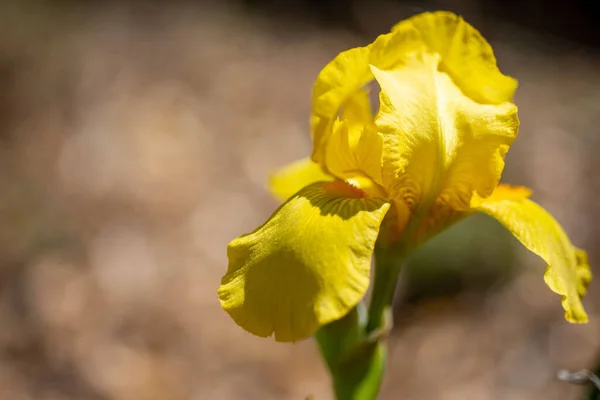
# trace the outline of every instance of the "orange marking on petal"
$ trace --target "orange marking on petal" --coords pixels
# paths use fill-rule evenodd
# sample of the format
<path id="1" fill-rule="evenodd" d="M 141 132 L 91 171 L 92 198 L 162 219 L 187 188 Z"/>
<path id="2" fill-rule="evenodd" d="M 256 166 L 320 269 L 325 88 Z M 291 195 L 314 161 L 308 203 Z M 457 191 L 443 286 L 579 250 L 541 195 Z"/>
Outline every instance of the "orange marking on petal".
<path id="1" fill-rule="evenodd" d="M 360 189 L 345 182 L 341 181 L 336 181 L 325 184 L 323 188 L 324 191 L 331 195 L 342 197 L 354 198 L 359 199 L 368 197 L 367 193 Z"/>

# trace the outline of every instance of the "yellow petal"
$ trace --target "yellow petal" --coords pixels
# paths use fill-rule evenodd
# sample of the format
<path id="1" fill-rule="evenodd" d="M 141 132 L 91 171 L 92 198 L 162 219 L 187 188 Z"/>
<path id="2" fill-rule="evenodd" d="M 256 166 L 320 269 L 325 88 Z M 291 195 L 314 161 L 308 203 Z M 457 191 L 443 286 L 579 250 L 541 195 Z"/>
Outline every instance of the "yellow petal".
<path id="1" fill-rule="evenodd" d="M 502 74 L 498 69 L 492 47 L 475 28 L 454 13 L 443 11 L 423 13 L 401 22 L 392 29 L 393 32 L 410 32 L 416 28 L 429 51 L 440 55 L 441 59 L 440 69 L 448 73 L 460 89 L 468 96 L 477 102 L 495 104 L 512 100 L 517 86 L 517 80 Z"/>
<path id="2" fill-rule="evenodd" d="M 312 158 L 315 162 L 322 163 L 324 157 L 325 145 L 333 123 L 342 105 L 365 84 L 372 78 L 369 68 L 369 47 L 359 47 L 342 52 L 323 68 L 318 77 L 313 88 L 313 108 L 311 116 L 311 122 L 313 141 L 313 149 Z"/>
<path id="3" fill-rule="evenodd" d="M 380 225 L 390 205 L 381 199 L 363 198 L 364 193 L 340 181 L 328 183 L 320 182 L 309 186 L 297 193 L 279 208 L 265 224 L 254 231 L 231 242 L 228 248 L 229 265 L 218 292 L 221 304 L 237 324 L 253 334 L 264 337 L 274 334 L 277 341 L 296 341 L 310 336 L 321 326 L 342 317 L 362 299 L 368 287 L 371 257 Z"/>
<path id="4" fill-rule="evenodd" d="M 301 189 L 313 183 L 321 181 L 331 181 L 335 178 L 328 174 L 317 164 L 311 161 L 310 158 L 304 158 L 296 161 L 274 172 L 269 178 L 269 188 L 272 194 L 279 200 L 284 201 L 296 193 Z"/>
<path id="5" fill-rule="evenodd" d="M 313 147 L 312 160 L 320 163 L 324 162 L 324 154 L 333 123 L 343 105 L 348 103 L 349 99 L 362 91 L 362 87 L 373 79 L 373 75 L 370 69 L 370 64 L 385 68 L 391 68 L 400 64 L 407 54 L 411 54 L 418 50 L 425 51 L 425 45 L 414 28 L 412 33 L 406 34 L 389 33 L 380 36 L 369 46 L 355 48 L 342 52 L 323 68 L 316 80 L 313 90 L 313 108 L 311 116 L 311 122 L 313 141 Z"/>
<path id="6" fill-rule="evenodd" d="M 350 131 L 360 131 L 366 126 L 373 125 L 373 116 L 368 92 L 364 90 L 359 90 L 351 95 L 342 107 L 341 119 L 347 122 Z M 358 141 L 358 137 L 354 140 L 354 144 Z"/>
<path id="7" fill-rule="evenodd" d="M 497 105 L 486 105 L 477 103 L 463 94 L 447 74 L 437 71 L 439 57 L 425 54 L 408 61 L 401 69 L 386 71 L 371 67 L 381 88 L 380 101 L 380 112 L 376 120 L 377 127 L 383 138 L 383 184 L 391 191 L 394 198 L 404 200 L 410 207 L 425 202 L 429 208 L 436 199 L 435 207 L 445 207 L 460 211 L 468 211 L 473 193 L 489 196 L 499 181 L 504 165 L 504 156 L 517 135 L 519 123 L 516 106 L 508 102 Z"/>
<path id="8" fill-rule="evenodd" d="M 368 66 L 372 65 L 383 70 L 397 69 L 402 66 L 417 53 L 428 53 L 440 55 L 440 70 L 448 73 L 462 92 L 475 101 L 481 103 L 497 104 L 511 100 L 517 85 L 516 80 L 500 73 L 492 49 L 479 32 L 460 17 L 450 12 L 436 12 L 419 14 L 397 24 L 391 32 L 380 36 L 370 45 L 344 51 L 326 65 L 317 78 L 313 91 L 313 108 L 311 119 L 313 142 L 312 159 L 316 162 L 323 162 L 326 143 L 331 132 L 331 127 L 341 108 L 351 96 L 374 78 Z"/>
<path id="9" fill-rule="evenodd" d="M 539 256 L 548 264 L 544 277 L 546 283 L 552 291 L 562 296 L 562 305 L 565 311 L 565 317 L 569 322 L 578 323 L 584 323 L 589 320 L 580 299 L 585 295 L 587 287 L 591 280 L 591 273 L 585 252 L 573 246 L 568 237 L 558 222 L 546 211 L 536 203 L 528 199 L 528 192 L 522 188 L 511 188 L 501 184 L 491 197 L 484 199 L 476 199 L 474 205 L 476 210 L 484 212 L 493 217 L 501 223 L 528 249 Z"/>
<path id="10" fill-rule="evenodd" d="M 333 127 L 333 133 L 328 142 L 325 157 L 325 163 L 329 172 L 338 178 L 349 182 L 354 181 L 358 187 L 364 190 L 366 185 L 373 188 L 375 192 L 366 191 L 371 195 L 378 197 L 386 197 L 385 191 L 381 188 L 382 182 L 381 172 L 382 140 L 372 125 L 352 129 L 347 121 L 336 120 Z"/>
<path id="11" fill-rule="evenodd" d="M 442 85 L 446 94 L 445 107 L 441 112 L 451 116 L 453 126 L 447 130 L 452 133 L 446 137 L 445 149 L 444 178 L 440 194 L 434 208 L 450 208 L 454 211 L 468 211 L 474 192 L 482 198 L 491 195 L 500 180 L 504 167 L 504 157 L 518 134 L 519 122 L 516 105 L 507 102 L 497 105 L 481 105 L 462 95 L 455 86 L 451 84 L 446 75 L 440 74 Z"/>

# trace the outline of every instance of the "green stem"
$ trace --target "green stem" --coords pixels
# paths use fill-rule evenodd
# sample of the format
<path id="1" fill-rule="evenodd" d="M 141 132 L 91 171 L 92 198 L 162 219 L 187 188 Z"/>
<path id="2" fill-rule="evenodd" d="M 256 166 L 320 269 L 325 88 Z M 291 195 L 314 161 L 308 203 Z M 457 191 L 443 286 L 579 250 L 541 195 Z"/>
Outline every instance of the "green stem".
<path id="1" fill-rule="evenodd" d="M 392 244 L 386 243 L 386 239 L 376 245 L 374 254 L 375 262 L 375 274 L 368 316 L 369 318 L 366 329 L 368 333 L 376 332 L 384 328 L 386 322 L 391 322 L 391 308 L 396 287 L 401 269 L 407 257 L 416 247 L 413 238 L 419 228 L 421 221 L 427 213 L 431 205 L 427 202 L 415 214 L 410 220 L 405 228 L 401 237 Z"/>
<path id="2" fill-rule="evenodd" d="M 314 336 L 319 346 L 322 355 L 329 369 L 332 370 L 336 368 L 340 362 L 350 351 L 361 343 L 364 337 L 364 315 L 366 311 L 363 301 L 342 318 L 326 325 L 320 328 Z"/>
<path id="3" fill-rule="evenodd" d="M 366 311 L 362 302 L 344 317 L 321 328 L 315 336 L 323 357 L 331 373 L 334 392 L 337 400 L 376 400 L 384 374 L 387 355 L 387 347 L 380 337 L 369 336 L 365 335 L 365 322 L 362 314 Z"/>
<path id="4" fill-rule="evenodd" d="M 315 336 L 324 359 L 331 373 L 336 400 L 376 400 L 383 379 L 387 357 L 387 349 L 386 340 L 392 326 L 391 305 L 404 254 L 408 247 L 400 246 L 393 249 L 379 248 L 375 249 L 375 276 L 368 316 L 363 302 L 354 307 L 346 316 L 321 328 Z"/>
<path id="5" fill-rule="evenodd" d="M 344 360 L 336 369 L 332 370 L 333 386 L 337 400 L 376 400 L 378 396 L 385 371 L 385 367 L 387 358 L 387 347 L 385 343 L 377 341 L 364 346 L 350 357 Z"/>
<path id="6" fill-rule="evenodd" d="M 386 313 L 391 307 L 396 286 L 402 263 L 390 253 L 384 250 L 377 250 L 375 253 L 375 274 L 369 311 L 369 317 L 366 329 L 367 333 L 373 332 L 381 328 L 385 323 Z"/>
<path id="7" fill-rule="evenodd" d="M 412 248 L 409 242 L 399 240 L 393 248 L 377 247 L 374 254 L 375 260 L 375 273 L 368 315 L 369 318 L 367 323 L 366 330 L 369 335 L 382 330 L 391 330 L 392 321 L 391 308 L 400 272 L 407 255 Z M 407 229 L 411 234 L 415 228 L 410 225 Z"/>

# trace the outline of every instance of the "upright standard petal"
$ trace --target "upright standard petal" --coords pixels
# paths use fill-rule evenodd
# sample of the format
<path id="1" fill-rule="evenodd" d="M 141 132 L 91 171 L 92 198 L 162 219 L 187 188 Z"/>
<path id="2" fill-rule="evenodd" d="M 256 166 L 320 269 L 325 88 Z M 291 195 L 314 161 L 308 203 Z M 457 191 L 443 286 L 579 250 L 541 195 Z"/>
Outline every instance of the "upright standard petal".
<path id="1" fill-rule="evenodd" d="M 384 184 L 394 199 L 402 200 L 410 207 L 422 202 L 424 195 L 434 192 L 434 187 L 439 185 L 440 173 L 443 169 L 444 160 L 445 128 L 438 107 L 439 90 L 436 86 L 435 73 L 437 60 L 434 56 L 414 61 L 409 65 L 397 70 L 383 71 L 372 65 L 372 70 L 381 88 L 380 97 L 380 110 L 376 120 L 377 128 L 383 139 L 382 158 L 382 178 Z"/>
<path id="2" fill-rule="evenodd" d="M 365 126 L 369 126 L 373 125 L 373 111 L 371 108 L 371 104 L 368 91 L 361 89 L 352 94 L 346 102 L 342 106 L 342 110 L 341 119 L 348 123 L 350 130 L 355 131 L 362 130 Z"/>
<path id="3" fill-rule="evenodd" d="M 371 258 L 380 225 L 390 205 L 382 199 L 365 198 L 365 193 L 341 181 L 316 183 L 305 188 L 292 197 L 278 209 L 266 223 L 253 232 L 232 241 L 228 248 L 229 265 L 218 292 L 221 304 L 237 324 L 253 334 L 264 337 L 274 334 L 277 341 L 296 341 L 310 336 L 321 326 L 342 317 L 363 298 L 368 286 Z"/>
<path id="4" fill-rule="evenodd" d="M 376 120 L 377 127 L 383 138 L 383 182 L 391 191 L 394 198 L 404 200 L 409 206 L 426 204 L 428 208 L 433 206 L 465 211 L 469 210 L 471 198 L 474 193 L 489 197 L 499 180 L 504 166 L 504 156 L 517 135 L 519 122 L 516 107 L 511 103 L 492 105 L 479 104 L 463 94 L 447 74 L 438 71 L 439 56 L 426 54 L 417 56 L 400 69 L 387 71 L 371 67 L 381 87 L 380 112 Z"/>
<path id="5" fill-rule="evenodd" d="M 370 45 L 351 49 L 342 52 L 323 68 L 316 80 L 313 90 L 313 108 L 311 116 L 311 122 L 313 141 L 313 148 L 312 159 L 317 162 L 323 162 L 324 154 L 329 137 L 332 133 L 331 128 L 342 107 L 353 101 L 350 99 L 358 93 L 363 92 L 363 87 L 373 79 L 373 75 L 370 69 L 371 64 L 383 69 L 390 69 L 402 64 L 407 57 L 416 52 L 423 52 L 427 50 L 426 45 L 415 27 L 405 29 L 381 35 Z"/>
<path id="6" fill-rule="evenodd" d="M 323 68 L 316 80 L 313 89 L 313 108 L 310 120 L 313 140 L 313 147 L 312 158 L 315 162 L 323 163 L 326 143 L 334 121 L 344 103 L 362 88 L 372 77 L 369 68 L 369 47 L 359 47 L 342 52 Z"/>
<path id="7" fill-rule="evenodd" d="M 498 68 L 492 48 L 477 30 L 458 16 L 450 12 L 427 12 L 412 17 L 397 24 L 389 34 L 380 35 L 371 45 L 351 49 L 343 52 L 326 65 L 317 78 L 313 91 L 313 108 L 311 119 L 313 142 L 312 160 L 322 163 L 327 141 L 331 133 L 331 127 L 340 110 L 352 95 L 373 79 L 370 64 L 382 70 L 392 70 L 402 66 L 417 53 L 437 54 L 440 58 L 440 71 L 447 72 L 462 92 L 476 102 L 490 104 L 498 104 L 512 100 L 518 81 L 501 73 Z"/>
<path id="8" fill-rule="evenodd" d="M 512 78 L 501 73 L 498 69 L 492 47 L 478 31 L 461 17 L 451 12 L 443 11 L 422 13 L 399 23 L 391 31 L 395 33 L 409 32 L 416 29 L 430 52 L 439 54 L 441 58 L 440 69 L 448 73 L 464 93 L 475 101 L 482 103 L 497 104 L 511 100 L 517 87 L 517 81 Z"/>
<path id="9" fill-rule="evenodd" d="M 333 133 L 327 145 L 325 156 L 325 165 L 331 174 L 367 192 L 371 197 L 388 197 L 382 187 L 381 167 L 382 147 L 382 140 L 372 125 L 364 126 L 360 128 L 350 126 L 347 120 L 342 121 L 336 120 L 332 129 Z"/>
<path id="10" fill-rule="evenodd" d="M 284 201 L 296 193 L 303 188 L 313 183 L 323 181 L 333 181 L 334 177 L 327 173 L 317 164 L 310 160 L 310 158 L 304 158 L 287 165 L 275 171 L 269 178 L 269 188 L 272 194 L 279 200 Z"/>
<path id="11" fill-rule="evenodd" d="M 562 296 L 562 305 L 565 311 L 565 317 L 569 322 L 578 323 L 584 323 L 588 321 L 588 317 L 583 307 L 581 299 L 585 294 L 591 279 L 591 273 L 585 252 L 573 246 L 568 237 L 558 222 L 546 211 L 536 203 L 528 199 L 529 191 L 523 188 L 516 188 L 500 185 L 488 199 L 474 199 L 474 208 L 491 216 L 502 224 L 528 249 L 542 258 L 548 265 L 544 275 L 545 281 L 552 291 Z"/>

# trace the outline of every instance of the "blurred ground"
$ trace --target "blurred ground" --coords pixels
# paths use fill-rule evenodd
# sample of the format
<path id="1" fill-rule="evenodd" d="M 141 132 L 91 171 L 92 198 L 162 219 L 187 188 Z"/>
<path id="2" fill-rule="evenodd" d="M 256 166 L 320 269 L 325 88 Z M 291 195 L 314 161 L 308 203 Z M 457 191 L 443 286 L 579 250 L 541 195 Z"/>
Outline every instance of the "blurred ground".
<path id="1" fill-rule="evenodd" d="M 318 70 L 342 49 L 365 43 L 420 8 L 376 1 L 351 9 L 361 34 L 248 11 L 239 7 L 203 3 L 160 6 L 85 5 L 66 2 L 5 2 L 0 8 L 0 399 L 81 400 L 226 399 L 303 399 L 311 393 L 317 400 L 330 398 L 327 378 L 312 342 L 285 345 L 253 337 L 238 329 L 218 307 L 215 290 L 226 267 L 225 249 L 229 240 L 261 223 L 277 206 L 265 190 L 265 177 L 272 169 L 309 153 L 308 122 L 310 90 Z M 600 286 L 596 280 L 585 302 L 592 322 L 584 327 L 564 323 L 559 299 L 542 283 L 543 262 L 523 251 L 493 223 L 479 219 L 448 234 L 439 246 L 438 263 L 467 259 L 466 272 L 510 261 L 505 275 L 495 265 L 483 291 L 468 282 L 449 293 L 436 293 L 440 286 L 426 284 L 424 291 L 400 297 L 396 331 L 391 340 L 392 357 L 381 399 L 579 399 L 583 390 L 554 380 L 557 369 L 592 367 L 600 349 Z M 548 36 L 536 34 L 480 14 L 475 1 L 460 10 L 492 40 L 503 71 L 520 79 L 521 135 L 509 154 L 504 181 L 533 187 L 536 199 L 560 220 L 576 244 L 587 249 L 596 272 L 600 262 L 597 196 L 600 188 L 597 178 L 600 116 L 599 56 L 595 51 Z M 471 233 L 474 226 L 485 227 L 481 235 Z M 436 265 L 435 255 L 424 263 Z"/>

